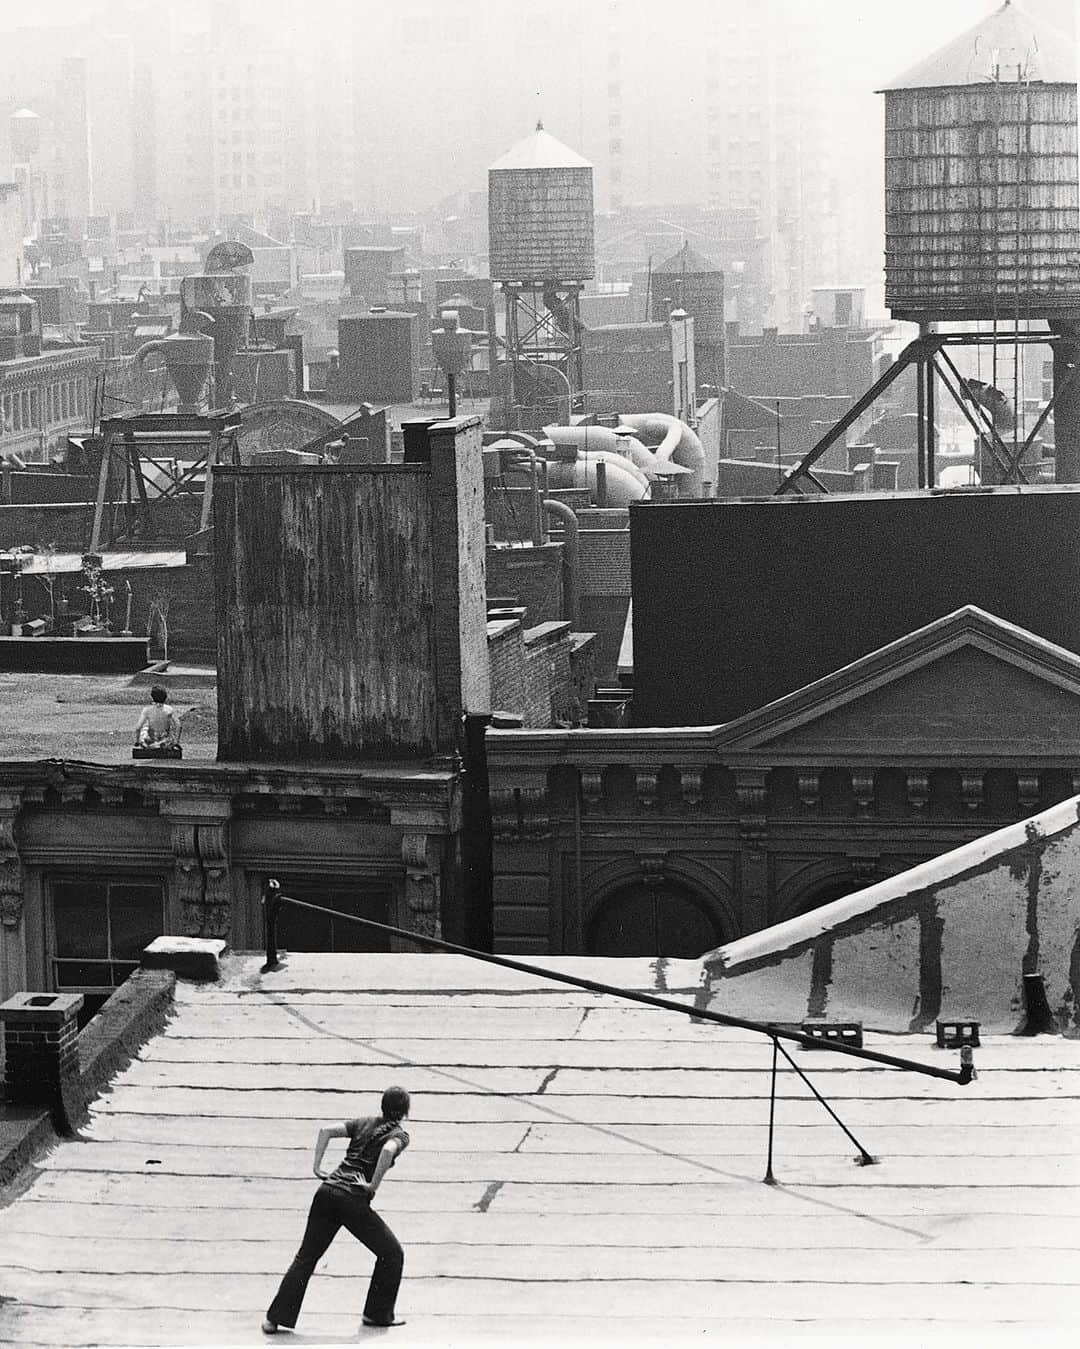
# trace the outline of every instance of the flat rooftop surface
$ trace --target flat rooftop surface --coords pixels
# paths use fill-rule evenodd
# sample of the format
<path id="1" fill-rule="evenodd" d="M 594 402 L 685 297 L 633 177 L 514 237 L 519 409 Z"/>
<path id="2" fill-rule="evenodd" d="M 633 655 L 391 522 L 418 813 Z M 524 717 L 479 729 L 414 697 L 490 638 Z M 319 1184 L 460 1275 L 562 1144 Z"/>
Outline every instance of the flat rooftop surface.
<path id="1" fill-rule="evenodd" d="M 842 1335 L 864 1344 L 1066 1343 L 1060 1332 L 1075 1321 L 1080 1280 L 1080 1068 L 1074 1042 L 993 1036 L 975 1053 L 979 1076 L 968 1088 L 826 1052 L 791 1051 L 878 1165 L 856 1166 L 853 1146 L 790 1068 L 780 1072 L 773 1188 L 764 1184 L 772 1048 L 766 1038 L 443 955 L 290 955 L 281 970 L 262 976 L 258 955 L 233 955 L 217 985 L 178 984 L 175 1016 L 96 1102 L 80 1139 L 57 1144 L 0 1218 L 0 1341 L 31 1345 L 264 1344 L 259 1322 L 298 1244 L 313 1191 L 312 1150 L 318 1127 L 376 1111 L 382 1088 L 397 1082 L 413 1093 L 410 1146 L 379 1191 L 378 1204 L 407 1252 L 393 1349 L 424 1345 L 738 1342 Z M 295 1335 L 271 1343 L 369 1343 L 385 1335 L 359 1323 L 372 1257 L 342 1232 L 315 1273 Z M 702 982 L 700 963 L 550 958 L 552 968 L 693 1003 Z M 927 1037 L 869 1035 L 867 1045 L 941 1065 Z"/>
<path id="2" fill-rule="evenodd" d="M 0 760 L 15 761 L 58 758 L 106 764 L 129 763 L 139 710 L 150 701 L 148 682 L 134 682 L 131 675 L 81 675 L 26 673 L 0 673 Z M 170 690 L 170 701 L 181 716 L 184 761 L 214 761 L 217 749 L 216 689 L 204 686 L 184 687 L 184 672 L 166 672 L 159 678 Z"/>

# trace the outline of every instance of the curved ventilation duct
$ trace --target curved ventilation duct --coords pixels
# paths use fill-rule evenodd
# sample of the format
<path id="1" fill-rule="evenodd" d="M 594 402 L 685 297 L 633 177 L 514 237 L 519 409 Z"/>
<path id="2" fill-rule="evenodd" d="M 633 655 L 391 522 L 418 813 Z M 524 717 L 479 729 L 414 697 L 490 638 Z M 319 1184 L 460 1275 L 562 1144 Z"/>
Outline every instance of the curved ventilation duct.
<path id="1" fill-rule="evenodd" d="M 685 488 L 680 483 L 679 496 L 700 497 L 704 492 L 705 452 L 697 435 L 686 423 L 671 415 L 658 413 L 624 415 L 620 427 L 640 436 L 646 444 L 655 447 L 655 457 L 659 464 L 671 462 L 689 470 L 690 474 L 685 480 Z"/>
<path id="2" fill-rule="evenodd" d="M 629 433 L 621 435 L 606 427 L 580 425 L 576 426 L 549 426 L 544 428 L 545 436 L 551 445 L 546 454 L 552 462 L 549 471 L 549 484 L 555 487 L 588 485 L 595 505 L 597 498 L 595 463 L 603 463 L 605 467 L 605 501 L 612 505 L 626 505 L 632 500 L 640 500 L 647 494 L 651 481 L 656 475 L 655 458 Z M 576 471 L 576 480 L 572 483 L 565 480 L 568 474 L 557 472 L 569 464 L 593 464 L 593 470 Z M 630 494 L 628 479 L 634 481 L 640 489 L 636 494 Z M 542 444 L 538 451 L 543 454 L 545 450 Z"/>
<path id="3" fill-rule="evenodd" d="M 583 456 L 572 461 L 553 461 L 548 464 L 548 487 L 554 489 L 587 488 L 593 504 L 599 504 L 601 497 L 606 505 L 612 507 L 625 507 L 644 498 L 648 489 L 648 484 L 643 475 L 627 460 L 617 455 L 590 450 L 587 457 Z M 604 468 L 604 488 L 601 494 L 598 482 L 598 467 L 602 464 Z"/>

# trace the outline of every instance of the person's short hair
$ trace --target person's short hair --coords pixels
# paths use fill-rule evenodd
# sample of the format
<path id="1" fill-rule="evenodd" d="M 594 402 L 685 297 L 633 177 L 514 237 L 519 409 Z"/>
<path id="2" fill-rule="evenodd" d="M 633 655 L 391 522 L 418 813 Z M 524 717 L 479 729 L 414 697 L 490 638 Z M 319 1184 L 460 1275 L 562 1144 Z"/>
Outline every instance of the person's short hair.
<path id="1" fill-rule="evenodd" d="M 392 1120 L 399 1120 L 408 1114 L 410 1106 L 410 1096 L 402 1087 L 392 1086 L 384 1091 L 381 1102 L 381 1110 L 384 1118 Z"/>
<path id="2" fill-rule="evenodd" d="M 156 684 L 151 687 L 150 694 L 151 699 L 157 703 L 163 703 L 167 701 L 168 695 L 167 689 L 161 685 Z"/>

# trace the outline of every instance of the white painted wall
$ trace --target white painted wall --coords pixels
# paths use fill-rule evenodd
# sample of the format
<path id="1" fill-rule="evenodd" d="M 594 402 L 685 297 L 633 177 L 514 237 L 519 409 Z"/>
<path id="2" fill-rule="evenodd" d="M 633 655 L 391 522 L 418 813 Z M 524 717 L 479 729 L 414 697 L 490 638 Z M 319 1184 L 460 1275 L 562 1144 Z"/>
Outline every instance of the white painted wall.
<path id="1" fill-rule="evenodd" d="M 936 918 L 942 925 L 940 949 L 941 999 L 931 1018 L 978 1019 L 987 1030 L 1016 1031 L 1025 1021 L 1022 986 L 1025 955 L 1036 954 L 1050 1005 L 1063 1029 L 1080 1036 L 1074 952 L 1080 952 L 1080 798 L 1072 798 L 1024 822 L 1014 824 L 860 892 L 720 948 L 706 963 L 711 1005 L 720 1011 L 765 1018 L 801 1019 L 812 1011 L 831 1020 L 857 1020 L 889 1030 L 907 1030 L 928 1013 L 920 1003 L 922 988 L 921 926 Z M 820 966 L 831 949 L 831 978 L 812 995 L 815 953 Z"/>

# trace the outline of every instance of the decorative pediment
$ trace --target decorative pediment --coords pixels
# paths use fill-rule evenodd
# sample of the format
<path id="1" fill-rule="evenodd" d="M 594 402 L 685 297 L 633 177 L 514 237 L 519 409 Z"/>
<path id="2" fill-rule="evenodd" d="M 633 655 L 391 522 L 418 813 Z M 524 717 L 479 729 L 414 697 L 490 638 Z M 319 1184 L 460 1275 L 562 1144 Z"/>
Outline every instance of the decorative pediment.
<path id="1" fill-rule="evenodd" d="M 715 744 L 718 751 L 776 750 L 808 757 L 817 754 L 971 756 L 1031 754 L 1080 755 L 1080 656 L 970 605 L 877 650 L 811 684 L 719 728 Z"/>

